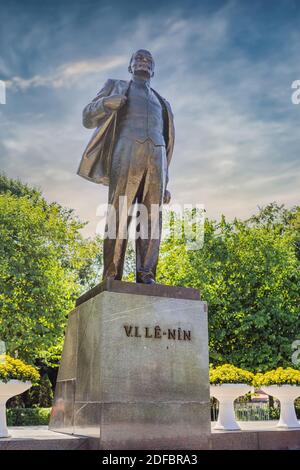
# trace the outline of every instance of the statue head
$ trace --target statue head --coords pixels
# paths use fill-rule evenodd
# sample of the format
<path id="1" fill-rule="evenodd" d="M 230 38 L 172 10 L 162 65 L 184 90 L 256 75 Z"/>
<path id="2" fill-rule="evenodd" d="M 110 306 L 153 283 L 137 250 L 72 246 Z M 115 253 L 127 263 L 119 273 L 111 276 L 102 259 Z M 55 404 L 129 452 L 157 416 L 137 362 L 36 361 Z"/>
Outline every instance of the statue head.
<path id="1" fill-rule="evenodd" d="M 150 52 L 144 49 L 140 49 L 133 54 L 130 60 L 128 71 L 133 74 L 136 75 L 147 78 L 148 79 L 154 75 L 154 67 L 155 65 L 154 60 Z"/>

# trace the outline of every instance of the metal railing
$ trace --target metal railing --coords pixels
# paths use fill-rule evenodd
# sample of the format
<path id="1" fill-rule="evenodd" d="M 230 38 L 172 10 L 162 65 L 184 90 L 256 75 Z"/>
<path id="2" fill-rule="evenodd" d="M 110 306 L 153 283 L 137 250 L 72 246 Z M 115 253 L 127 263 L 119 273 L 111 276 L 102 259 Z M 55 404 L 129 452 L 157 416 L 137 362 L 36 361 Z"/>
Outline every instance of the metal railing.
<path id="1" fill-rule="evenodd" d="M 279 404 L 275 402 L 274 407 L 270 408 L 269 403 L 261 402 L 256 403 L 250 402 L 235 402 L 234 407 L 237 421 L 261 421 L 279 419 L 280 409 Z M 211 407 L 211 420 L 216 422 L 218 415 L 218 404 L 214 403 Z"/>

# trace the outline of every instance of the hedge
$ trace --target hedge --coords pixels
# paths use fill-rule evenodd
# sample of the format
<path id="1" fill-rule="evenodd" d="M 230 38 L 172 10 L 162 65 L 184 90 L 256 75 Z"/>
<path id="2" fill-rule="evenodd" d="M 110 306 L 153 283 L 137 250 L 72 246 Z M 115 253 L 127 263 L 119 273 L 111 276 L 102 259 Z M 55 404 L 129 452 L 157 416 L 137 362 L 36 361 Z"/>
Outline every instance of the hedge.
<path id="1" fill-rule="evenodd" d="M 7 426 L 29 426 L 44 425 L 48 425 L 49 421 L 51 408 L 8 408 L 7 411 Z"/>

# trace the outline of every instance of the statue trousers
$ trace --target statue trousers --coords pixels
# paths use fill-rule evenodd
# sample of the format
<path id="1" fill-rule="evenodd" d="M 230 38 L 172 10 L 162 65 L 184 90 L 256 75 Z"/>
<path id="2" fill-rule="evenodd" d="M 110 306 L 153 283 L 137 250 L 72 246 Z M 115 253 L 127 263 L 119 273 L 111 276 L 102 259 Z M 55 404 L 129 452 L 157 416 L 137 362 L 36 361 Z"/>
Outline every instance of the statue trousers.
<path id="1" fill-rule="evenodd" d="M 120 136 L 116 142 L 112 157 L 108 200 L 109 206 L 107 215 L 104 245 L 104 267 L 103 278 L 112 277 L 120 280 L 122 277 L 130 223 L 132 219 L 134 203 L 138 202 L 135 229 L 134 227 L 136 252 L 136 273 L 149 273 L 155 276 L 158 259 L 162 225 L 162 215 L 161 210 L 166 181 L 167 167 L 166 151 L 165 146 L 153 144 L 152 140 L 148 139 L 142 143 L 128 137 Z"/>

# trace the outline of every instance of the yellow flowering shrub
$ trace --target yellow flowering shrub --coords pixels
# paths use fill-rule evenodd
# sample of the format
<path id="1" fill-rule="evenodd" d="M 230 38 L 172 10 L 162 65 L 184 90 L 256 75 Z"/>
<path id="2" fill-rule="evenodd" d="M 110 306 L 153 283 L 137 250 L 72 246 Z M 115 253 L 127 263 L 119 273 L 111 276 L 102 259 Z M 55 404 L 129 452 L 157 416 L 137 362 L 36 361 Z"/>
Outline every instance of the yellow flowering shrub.
<path id="1" fill-rule="evenodd" d="M 284 368 L 280 367 L 276 369 L 269 371 L 265 373 L 260 373 L 256 374 L 254 381 L 254 385 L 258 388 L 264 385 L 283 385 L 287 384 L 294 385 L 300 385 L 300 371 L 292 368 Z"/>
<path id="2" fill-rule="evenodd" d="M 240 383 L 252 385 L 254 377 L 254 374 L 248 371 L 234 366 L 230 364 L 225 364 L 220 366 L 214 367 L 210 366 L 209 377 L 210 375 L 210 383 L 215 385 L 227 383 Z"/>
<path id="3" fill-rule="evenodd" d="M 0 381 L 4 382 L 8 382 L 10 380 L 19 380 L 24 382 L 29 381 L 33 383 L 38 382 L 40 377 L 37 369 L 30 365 L 26 364 L 22 361 L 18 359 L 15 359 L 8 355 L 0 355 Z"/>

